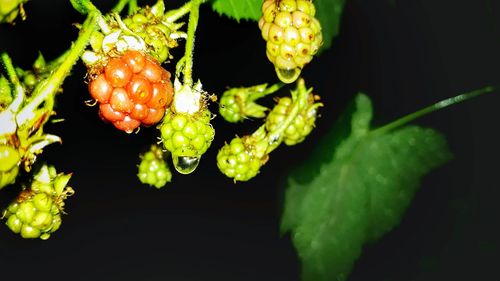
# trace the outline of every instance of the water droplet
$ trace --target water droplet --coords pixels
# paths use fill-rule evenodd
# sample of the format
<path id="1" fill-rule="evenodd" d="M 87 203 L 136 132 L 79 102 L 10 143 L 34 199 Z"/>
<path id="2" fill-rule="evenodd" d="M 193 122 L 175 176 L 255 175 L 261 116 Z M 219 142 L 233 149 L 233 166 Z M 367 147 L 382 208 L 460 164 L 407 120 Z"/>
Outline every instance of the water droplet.
<path id="1" fill-rule="evenodd" d="M 177 171 L 182 174 L 189 174 L 193 172 L 197 167 L 200 161 L 200 157 L 180 156 L 176 156 L 172 156 L 174 166 Z"/>
<path id="2" fill-rule="evenodd" d="M 300 76 L 301 70 L 300 68 L 287 69 L 275 68 L 277 75 L 280 80 L 285 83 L 291 83 L 293 82 Z"/>
<path id="3" fill-rule="evenodd" d="M 275 143 L 279 141 L 280 137 L 280 135 L 279 134 L 275 134 L 271 136 L 269 140 L 269 145 L 274 145 Z"/>

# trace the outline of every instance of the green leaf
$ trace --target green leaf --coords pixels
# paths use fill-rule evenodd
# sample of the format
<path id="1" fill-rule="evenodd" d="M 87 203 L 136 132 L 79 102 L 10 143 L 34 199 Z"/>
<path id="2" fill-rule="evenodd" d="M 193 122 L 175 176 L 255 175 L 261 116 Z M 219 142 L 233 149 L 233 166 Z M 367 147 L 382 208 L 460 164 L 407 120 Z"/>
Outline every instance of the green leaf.
<path id="1" fill-rule="evenodd" d="M 258 21 L 261 16 L 261 10 L 262 0 L 212 0 L 212 9 L 222 15 L 223 14 L 238 21 L 242 19 Z"/>
<path id="2" fill-rule="evenodd" d="M 340 23 L 344 6 L 347 0 L 313 0 L 316 8 L 316 17 L 320 22 L 322 27 L 323 37 L 324 42 L 321 48 L 320 47 L 320 52 L 331 47 L 332 41 L 334 37 L 338 35 L 340 28 Z"/>
<path id="3" fill-rule="evenodd" d="M 345 280 L 350 272 L 355 261 L 360 255 L 364 244 L 378 239 L 397 225 L 418 188 L 420 179 L 432 169 L 446 162 L 451 156 L 443 136 L 435 131 L 415 126 L 406 126 L 393 131 L 369 131 L 369 125 L 372 114 L 372 106 L 367 96 L 361 94 L 356 97 L 356 109 L 352 114 L 350 135 L 334 146 L 324 142 L 316 149 L 323 154 L 332 155 L 327 161 L 319 162 L 313 159 L 295 171 L 289 179 L 285 197 L 285 204 L 281 227 L 284 232 L 291 232 L 294 245 L 303 264 L 303 279 L 309 281 Z M 315 173 L 309 182 L 303 182 L 302 170 L 311 173 L 311 165 Z"/>

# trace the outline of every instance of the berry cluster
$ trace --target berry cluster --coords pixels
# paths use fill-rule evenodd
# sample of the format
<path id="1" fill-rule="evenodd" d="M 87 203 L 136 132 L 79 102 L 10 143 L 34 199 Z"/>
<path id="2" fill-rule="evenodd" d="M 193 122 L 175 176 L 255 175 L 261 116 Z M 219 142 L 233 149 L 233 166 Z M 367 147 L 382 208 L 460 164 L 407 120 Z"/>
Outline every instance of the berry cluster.
<path id="1" fill-rule="evenodd" d="M 63 213 L 64 201 L 66 197 L 74 193 L 73 189 L 67 185 L 71 175 L 57 174 L 53 167 L 49 167 L 44 165 L 40 171 L 35 177 L 30 188 L 22 191 L 19 195 L 3 212 L 3 216 L 6 220 L 6 224 L 14 233 L 18 233 L 24 238 L 39 238 L 45 240 L 60 227 L 62 221 L 61 214 Z"/>
<path id="2" fill-rule="evenodd" d="M 111 58 L 106 65 L 101 73 L 95 75 L 89 84 L 89 91 L 92 97 L 100 103 L 99 108 L 100 116 L 105 120 L 112 122 L 116 128 L 129 133 L 141 125 L 149 126 L 158 123 L 162 118 L 166 109 L 171 104 L 173 93 L 173 89 L 170 79 L 170 73 L 161 67 L 158 63 L 137 51 L 128 50 L 120 57 Z"/>
<path id="3" fill-rule="evenodd" d="M 262 5 L 262 11 L 263 15 L 259 21 L 259 26 L 263 39 L 267 42 L 266 49 L 267 58 L 275 65 L 277 76 L 285 83 L 290 83 L 296 80 L 300 74 L 302 68 L 310 62 L 319 49 L 323 42 L 320 23 L 315 17 L 315 5 L 309 0 L 265 0 Z"/>
<path id="4" fill-rule="evenodd" d="M 163 187 L 166 183 L 171 182 L 172 174 L 167 164 L 164 159 L 164 154 L 162 150 L 157 145 L 152 145 L 150 151 L 146 152 L 141 158 L 141 162 L 138 168 L 139 171 L 137 175 L 140 181 L 145 184 L 159 188 Z"/>
<path id="5" fill-rule="evenodd" d="M 291 91 L 291 97 L 284 97 L 279 99 L 277 104 L 266 117 L 265 124 L 252 134 L 241 137 L 236 137 L 228 144 L 227 142 L 219 151 L 217 157 L 217 164 L 220 171 L 228 177 L 232 178 L 236 181 L 246 181 L 256 176 L 261 168 L 269 159 L 269 154 L 283 142 L 289 146 L 297 144 L 303 141 L 312 130 L 317 116 L 317 108 L 323 104 L 315 101 L 320 98 L 312 93 L 312 88 L 306 89 L 304 80 L 299 78 L 296 90 Z"/>

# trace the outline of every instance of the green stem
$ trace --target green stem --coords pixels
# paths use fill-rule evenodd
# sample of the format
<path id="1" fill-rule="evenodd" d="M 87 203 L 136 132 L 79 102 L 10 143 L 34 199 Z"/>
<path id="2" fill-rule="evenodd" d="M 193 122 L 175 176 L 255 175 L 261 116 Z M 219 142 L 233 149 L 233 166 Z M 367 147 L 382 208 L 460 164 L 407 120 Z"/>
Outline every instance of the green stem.
<path id="1" fill-rule="evenodd" d="M 199 16 L 199 7 L 203 1 L 201 0 L 192 0 L 191 3 L 192 3 L 190 11 L 188 27 L 187 32 L 187 39 L 185 49 L 185 54 L 183 60 L 184 64 L 183 73 L 183 81 L 186 86 L 192 87 L 193 85 L 192 73 L 193 63 L 193 56 L 195 36 L 195 32 L 197 27 Z"/>
<path id="2" fill-rule="evenodd" d="M 280 82 L 275 84 L 268 88 L 266 88 L 262 91 L 258 91 L 252 92 L 248 95 L 247 101 L 251 102 L 256 101 L 256 100 L 266 96 L 273 93 L 277 91 L 285 85 L 284 83 Z M 260 85 L 259 85 L 255 87 L 258 88 L 262 85 Z M 266 84 L 262 84 L 264 85 L 268 86 Z"/>
<path id="3" fill-rule="evenodd" d="M 125 7 L 129 2 L 131 0 L 119 0 L 117 4 L 112 8 L 112 12 L 119 13 L 121 13 Z"/>
<path id="4" fill-rule="evenodd" d="M 283 131 L 290 125 L 300 112 L 300 111 L 307 103 L 307 99 L 309 94 L 312 90 L 312 88 L 309 90 L 306 89 L 304 79 L 300 78 L 297 83 L 297 88 L 295 92 L 292 92 L 293 105 L 283 123 L 275 130 L 269 133 L 267 137 L 269 140 L 269 146 L 266 151 L 266 154 L 268 154 L 278 147 L 280 145 Z"/>
<path id="5" fill-rule="evenodd" d="M 190 12 L 192 4 L 192 1 L 189 1 L 179 8 L 174 10 L 168 11 L 164 16 L 164 21 L 169 22 L 167 23 L 172 23 L 176 21 L 183 16 L 189 12 Z"/>
<path id="6" fill-rule="evenodd" d="M 7 53 L 1 53 L 1 60 L 2 60 L 9 79 L 12 84 L 13 84 L 15 88 L 14 93 L 14 98 L 12 102 L 8 108 L 11 112 L 17 112 L 20 108 L 24 100 L 25 96 L 24 89 L 21 84 L 18 77 L 13 64 L 10 58 Z"/>
<path id="7" fill-rule="evenodd" d="M 21 83 L 20 82 L 17 76 L 16 71 L 11 59 L 7 53 L 2 53 L 1 55 L 1 59 L 3 63 L 9 79 L 12 84 L 18 85 Z"/>
<path id="8" fill-rule="evenodd" d="M 21 110 L 17 116 L 17 121 L 18 125 L 24 124 L 34 116 L 35 111 L 42 103 L 48 99 L 54 99 L 56 93 L 61 86 L 64 80 L 69 74 L 73 66 L 78 60 L 88 43 L 91 35 L 97 27 L 97 23 L 101 16 L 100 12 L 94 7 L 95 10 L 92 10 L 88 15 L 84 23 L 77 39 L 72 45 L 66 58 L 61 64 L 47 79 L 40 82 L 33 92 L 33 96 L 28 104 Z"/>
<path id="9" fill-rule="evenodd" d="M 496 89 L 493 87 L 489 86 L 483 88 L 455 96 L 441 101 L 398 119 L 390 123 L 371 131 L 370 134 L 382 134 L 406 124 L 416 119 L 438 110 L 445 108 L 452 105 L 457 104 L 481 95 L 492 92 Z"/>
<path id="10" fill-rule="evenodd" d="M 129 0 L 128 14 L 130 15 L 134 13 L 138 8 L 137 0 Z"/>

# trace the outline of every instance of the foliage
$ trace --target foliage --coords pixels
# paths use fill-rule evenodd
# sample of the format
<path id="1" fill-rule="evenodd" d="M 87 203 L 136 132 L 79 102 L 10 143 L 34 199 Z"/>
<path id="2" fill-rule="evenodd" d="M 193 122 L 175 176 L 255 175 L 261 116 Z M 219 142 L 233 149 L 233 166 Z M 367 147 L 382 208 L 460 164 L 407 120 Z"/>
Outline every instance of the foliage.
<path id="1" fill-rule="evenodd" d="M 366 243 L 375 241 L 397 225 L 418 188 L 420 179 L 432 169 L 444 163 L 451 157 L 443 136 L 433 130 L 414 126 L 401 127 L 395 130 L 371 130 L 369 124 L 372 117 L 372 108 L 367 96 L 361 94 L 356 97 L 356 108 L 352 116 L 349 136 L 340 140 L 337 146 L 332 146 L 332 139 L 317 147 L 317 151 L 328 155 L 328 161 L 313 159 L 304 164 L 306 172 L 302 172 L 303 167 L 299 167 L 289 178 L 282 221 L 282 231 L 291 233 L 294 244 L 303 263 L 303 280 L 344 280 L 350 271 L 354 262 L 361 254 L 362 246 Z M 310 177 L 304 182 L 304 176 Z"/>

